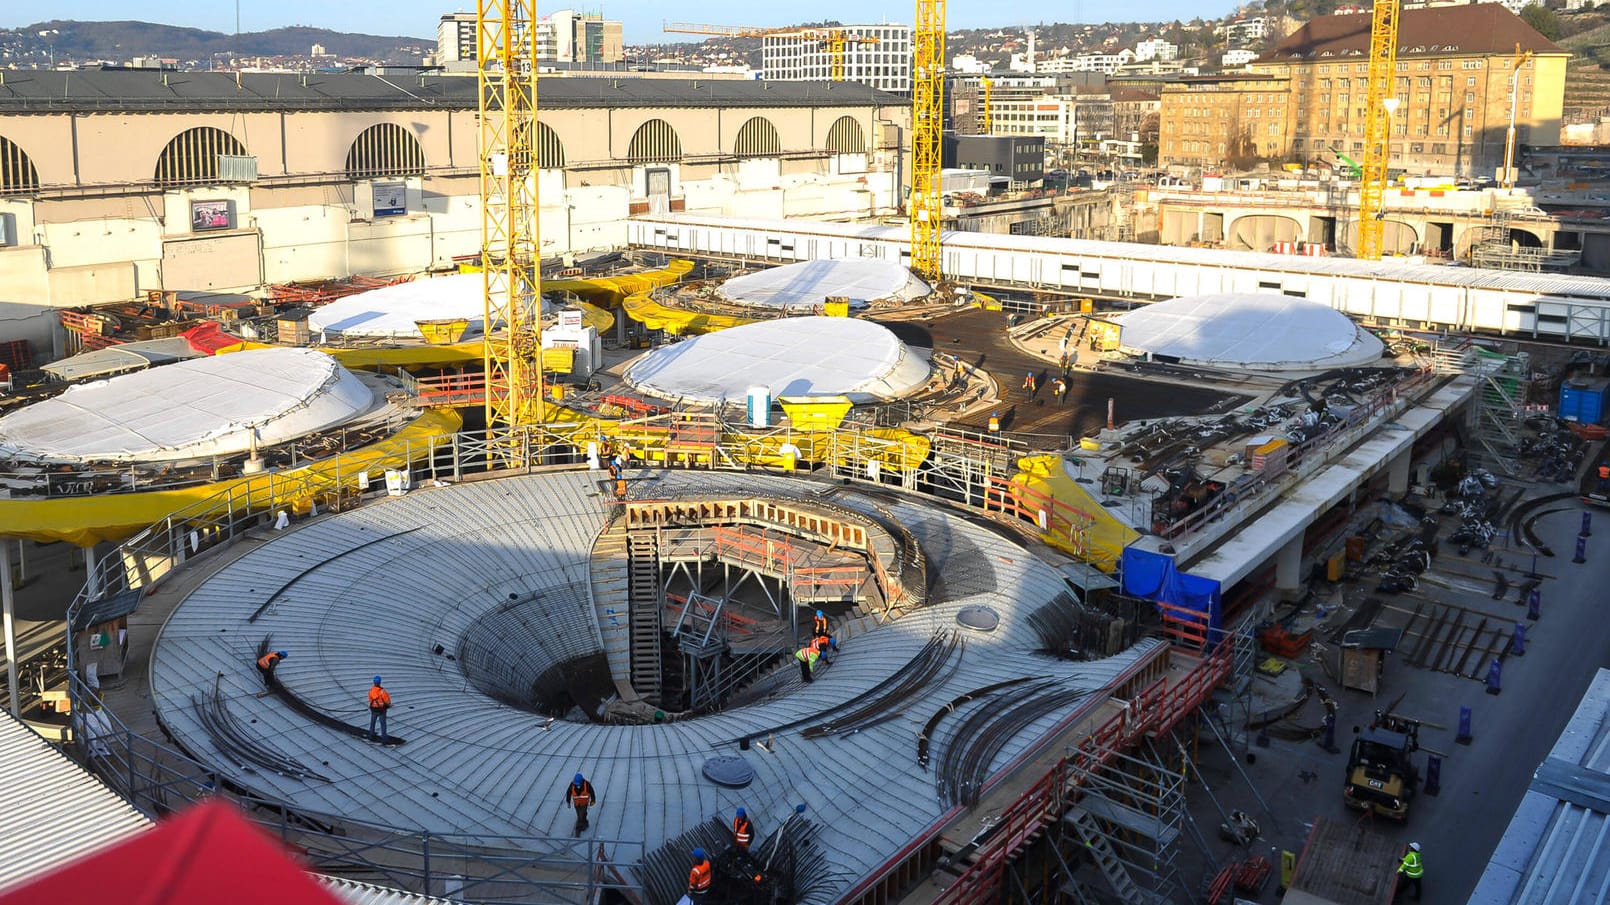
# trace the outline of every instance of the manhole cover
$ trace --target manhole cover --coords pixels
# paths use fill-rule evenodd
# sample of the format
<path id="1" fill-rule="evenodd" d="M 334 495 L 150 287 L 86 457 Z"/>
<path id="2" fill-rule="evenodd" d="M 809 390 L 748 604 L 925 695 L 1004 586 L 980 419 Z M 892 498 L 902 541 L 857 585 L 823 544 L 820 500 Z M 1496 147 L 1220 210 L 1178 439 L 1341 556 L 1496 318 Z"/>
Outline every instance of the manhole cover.
<path id="1" fill-rule="evenodd" d="M 974 605 L 962 608 L 957 614 L 956 621 L 964 627 L 981 631 L 992 631 L 998 627 L 1000 619 L 996 610 L 990 607 Z"/>
<path id="2" fill-rule="evenodd" d="M 725 787 L 736 788 L 746 787 L 754 780 L 755 772 L 753 768 L 743 757 L 729 755 L 712 758 L 706 761 L 702 768 L 703 775 L 709 780 Z"/>

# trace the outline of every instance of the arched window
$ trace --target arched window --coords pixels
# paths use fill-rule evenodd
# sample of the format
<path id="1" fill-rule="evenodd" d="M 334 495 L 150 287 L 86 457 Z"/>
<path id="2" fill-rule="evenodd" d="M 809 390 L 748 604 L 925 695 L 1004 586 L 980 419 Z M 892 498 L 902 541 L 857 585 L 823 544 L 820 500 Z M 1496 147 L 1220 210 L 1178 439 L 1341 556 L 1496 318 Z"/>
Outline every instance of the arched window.
<path id="1" fill-rule="evenodd" d="M 414 135 L 407 129 L 395 123 L 380 123 L 365 129 L 350 146 L 346 160 L 346 172 L 349 179 L 358 180 L 378 177 L 423 175 L 425 168 L 424 152 Z"/>
<path id="2" fill-rule="evenodd" d="M 169 142 L 159 157 L 155 171 L 155 181 L 160 185 L 183 185 L 216 183 L 219 179 L 219 155 L 246 156 L 246 147 L 232 135 L 214 127 L 196 127 L 179 134 Z"/>
<path id="3" fill-rule="evenodd" d="M 33 163 L 20 146 L 0 136 L 0 194 L 13 194 L 30 192 L 38 189 L 39 183 L 37 171 Z"/>
<path id="4" fill-rule="evenodd" d="M 554 130 L 547 125 L 539 122 L 538 127 L 538 147 L 539 169 L 561 168 L 565 166 L 565 155 L 562 143 Z"/>
<path id="5" fill-rule="evenodd" d="M 864 154 L 868 150 L 861 125 L 851 116 L 842 116 L 832 126 L 827 137 L 827 150 L 836 154 Z"/>
<path id="6" fill-rule="evenodd" d="M 750 119 L 739 130 L 733 152 L 740 157 L 777 157 L 780 153 L 780 139 L 776 128 L 773 123 L 764 117 L 757 116 Z"/>
<path id="7" fill-rule="evenodd" d="M 658 118 L 646 122 L 638 128 L 632 137 L 627 151 L 627 162 L 635 163 L 676 162 L 682 157 L 682 149 L 679 137 L 673 127 L 668 123 Z"/>

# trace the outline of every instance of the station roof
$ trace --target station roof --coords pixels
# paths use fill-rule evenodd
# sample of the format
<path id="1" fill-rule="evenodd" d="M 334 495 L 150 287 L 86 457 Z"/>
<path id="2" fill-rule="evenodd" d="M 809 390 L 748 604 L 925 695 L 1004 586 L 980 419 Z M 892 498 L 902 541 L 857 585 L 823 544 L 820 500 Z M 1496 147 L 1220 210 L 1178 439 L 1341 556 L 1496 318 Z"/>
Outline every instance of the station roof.
<path id="1" fill-rule="evenodd" d="M 1470 905 L 1586 905 L 1605 901 L 1610 891 L 1610 849 L 1603 844 L 1610 831 L 1610 670 L 1600 669 L 1544 762 L 1538 769 L 1469 900 Z"/>
<path id="2" fill-rule="evenodd" d="M 1498 2 L 1404 9 L 1400 15 L 1397 54 L 1398 58 L 1443 55 L 1499 55 L 1508 57 L 1521 50 L 1540 54 L 1567 54 L 1565 50 L 1554 44 Z M 1371 36 L 1371 16 L 1364 12 L 1323 16 L 1312 19 L 1261 56 L 1257 62 L 1323 61 L 1333 58 L 1367 57 Z"/>
<path id="3" fill-rule="evenodd" d="M 379 75 L 364 73 L 245 73 L 136 70 L 7 71 L 0 85 L 0 113 L 62 111 L 89 112 L 152 111 L 194 111 L 432 109 L 473 110 L 477 108 L 477 79 L 472 75 Z M 736 108 L 899 106 L 910 103 L 907 99 L 854 82 L 778 82 L 690 78 L 685 80 L 633 78 L 628 74 L 618 78 L 543 78 L 539 84 L 540 109 L 723 107 Z"/>

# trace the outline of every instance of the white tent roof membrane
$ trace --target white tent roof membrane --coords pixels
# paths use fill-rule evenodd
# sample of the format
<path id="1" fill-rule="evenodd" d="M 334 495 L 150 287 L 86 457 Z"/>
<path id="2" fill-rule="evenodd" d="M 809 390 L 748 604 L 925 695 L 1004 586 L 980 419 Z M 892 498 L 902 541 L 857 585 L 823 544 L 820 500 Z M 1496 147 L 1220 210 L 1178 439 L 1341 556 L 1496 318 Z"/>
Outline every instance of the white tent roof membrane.
<path id="1" fill-rule="evenodd" d="M 881 260 L 856 259 L 852 260 L 811 260 L 769 269 L 727 280 L 720 288 L 720 293 L 728 300 L 740 304 L 807 310 L 822 304 L 828 297 L 841 296 L 856 302 L 886 300 L 905 301 L 929 295 L 930 289 L 925 283 L 899 264 Z"/>
<path id="2" fill-rule="evenodd" d="M 484 323 L 485 293 L 482 273 L 466 273 L 427 279 L 418 279 L 348 296 L 316 309 L 309 317 L 309 330 L 335 337 L 389 339 L 422 339 L 416 321 L 463 318 L 470 322 L 469 333 L 480 334 Z"/>
<path id="3" fill-rule="evenodd" d="M 649 352 L 626 369 L 625 380 L 637 390 L 659 397 L 705 404 L 743 401 L 751 387 L 767 387 L 772 397 L 790 395 L 843 394 L 858 402 L 898 398 L 921 388 L 929 378 L 930 364 L 882 326 L 868 321 L 836 317 L 793 317 L 750 324 L 700 336 Z"/>
<path id="4" fill-rule="evenodd" d="M 255 428 L 257 446 L 268 447 L 342 424 L 375 408 L 380 402 L 370 387 L 327 354 L 309 349 L 278 348 L 247 351 L 191 360 L 68 388 L 64 393 L 0 418 L 0 458 L 68 462 L 142 462 L 179 460 L 240 453 L 249 450 Z"/>
<path id="5" fill-rule="evenodd" d="M 1119 316 L 1121 346 L 1129 351 L 1149 353 L 1197 365 L 1248 370 L 1296 371 L 1368 365 L 1379 361 L 1384 347 L 1380 340 L 1341 313 L 1319 303 L 1278 294 L 1216 294 L 1184 297 L 1149 305 Z"/>

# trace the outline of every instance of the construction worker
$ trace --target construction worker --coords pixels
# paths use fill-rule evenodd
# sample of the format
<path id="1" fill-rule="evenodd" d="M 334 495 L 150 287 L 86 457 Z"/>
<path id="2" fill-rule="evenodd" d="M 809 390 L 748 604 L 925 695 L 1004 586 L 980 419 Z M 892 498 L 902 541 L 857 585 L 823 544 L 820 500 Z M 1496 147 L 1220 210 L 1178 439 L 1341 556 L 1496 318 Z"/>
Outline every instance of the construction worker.
<path id="1" fill-rule="evenodd" d="M 817 609 L 813 621 L 813 635 L 819 636 L 827 634 L 828 630 L 828 620 L 823 610 Z"/>
<path id="2" fill-rule="evenodd" d="M 1599 485 L 1598 490 L 1603 491 L 1610 488 L 1610 462 L 1601 462 L 1598 468 Z"/>
<path id="3" fill-rule="evenodd" d="M 372 740 L 376 738 L 375 730 L 377 723 L 379 728 L 378 740 L 384 745 L 390 740 L 387 731 L 387 712 L 392 703 L 391 698 L 388 691 L 382 687 L 382 677 L 377 675 L 373 680 L 373 684 L 368 694 L 368 704 L 371 717 L 368 733 L 368 737 Z"/>
<path id="4" fill-rule="evenodd" d="M 992 412 L 988 420 L 988 432 L 992 435 L 999 434 L 1001 427 L 1000 420 L 1000 416 L 998 412 Z"/>
<path id="5" fill-rule="evenodd" d="M 689 876 L 687 895 L 695 905 L 702 905 L 711 889 L 713 881 L 713 871 L 703 848 L 695 848 L 692 853 L 693 863 Z"/>
<path id="6" fill-rule="evenodd" d="M 262 678 L 265 688 L 272 689 L 274 672 L 279 662 L 289 657 L 286 651 L 275 651 L 266 654 L 257 660 L 256 664 Z"/>
<path id="7" fill-rule="evenodd" d="M 1065 397 L 1067 390 L 1067 382 L 1061 377 L 1057 377 L 1053 383 L 1053 393 L 1059 407 L 1064 403 Z"/>
<path id="8" fill-rule="evenodd" d="M 837 649 L 837 645 L 836 638 L 826 631 L 820 631 L 814 636 L 813 640 L 821 654 L 826 655 L 830 650 L 836 653 Z"/>
<path id="9" fill-rule="evenodd" d="M 1410 842 L 1404 855 L 1398 871 L 1404 882 L 1404 888 L 1413 890 L 1413 899 L 1418 902 L 1421 898 L 1421 888 L 1423 873 L 1423 866 L 1420 853 L 1421 847 L 1418 842 Z"/>
<path id="10" fill-rule="evenodd" d="M 818 644 L 814 641 L 797 651 L 795 655 L 800 665 L 801 677 L 803 681 L 809 683 L 814 681 L 813 674 L 816 664 L 821 654 Z"/>
<path id="11" fill-rule="evenodd" d="M 732 826 L 734 844 L 740 851 L 748 852 L 753 839 L 753 825 L 747 816 L 745 808 L 739 806 L 736 810 Z"/>
<path id="12" fill-rule="evenodd" d="M 1037 382 L 1035 373 L 1032 371 L 1028 371 L 1021 387 L 1030 393 L 1031 398 L 1037 395 Z"/>
<path id="13" fill-rule="evenodd" d="M 574 833 L 578 836 L 589 827 L 587 816 L 588 808 L 595 803 L 597 797 L 593 787 L 583 774 L 578 772 L 566 787 L 565 802 L 576 811 Z"/>

